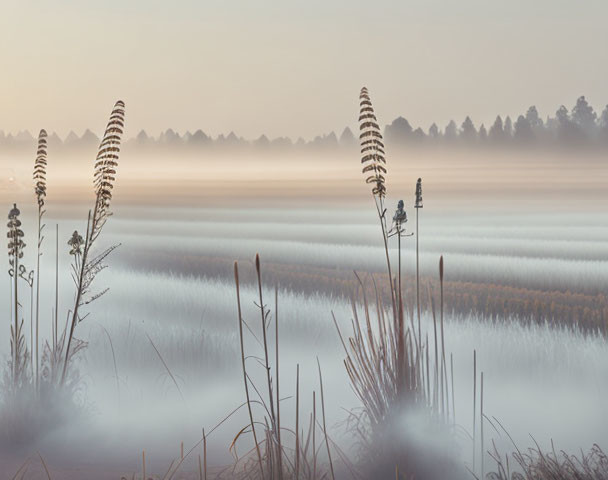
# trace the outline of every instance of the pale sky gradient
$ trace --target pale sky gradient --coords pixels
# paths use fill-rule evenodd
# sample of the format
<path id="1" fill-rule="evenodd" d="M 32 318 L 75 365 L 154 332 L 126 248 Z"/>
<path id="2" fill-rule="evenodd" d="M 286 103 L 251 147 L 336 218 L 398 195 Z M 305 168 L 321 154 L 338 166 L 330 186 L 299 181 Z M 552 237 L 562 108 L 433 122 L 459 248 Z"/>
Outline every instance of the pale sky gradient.
<path id="1" fill-rule="evenodd" d="M 115 99 L 122 98 L 127 104 L 128 136 L 143 128 L 153 134 L 170 127 L 180 131 L 201 129 L 210 134 L 234 132 L 251 139 L 261 134 L 309 137 L 356 124 L 359 88 L 367 84 L 383 125 L 401 114 L 426 129 L 435 120 L 443 127 L 452 117 L 459 123 L 469 114 L 477 125 L 491 122 L 497 113 L 515 115 L 536 103 L 543 118 L 564 102 L 569 109 L 582 93 L 598 110 L 608 103 L 607 0 L 386 0 L 366 1 L 208 0 L 204 1 L 110 0 L 93 2 L 72 0 L 3 0 L 0 12 L 0 129 L 7 131 L 49 129 L 64 135 L 72 128 L 80 133 L 88 126 L 99 133 Z"/>

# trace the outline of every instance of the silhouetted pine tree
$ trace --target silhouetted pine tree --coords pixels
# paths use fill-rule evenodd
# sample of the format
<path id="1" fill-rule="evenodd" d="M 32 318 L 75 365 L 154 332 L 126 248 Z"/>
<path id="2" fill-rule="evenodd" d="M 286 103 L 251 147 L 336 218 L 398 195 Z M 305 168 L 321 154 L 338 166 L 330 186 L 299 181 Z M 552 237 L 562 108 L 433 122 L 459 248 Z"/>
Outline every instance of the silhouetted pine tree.
<path id="1" fill-rule="evenodd" d="M 514 127 L 514 141 L 519 144 L 523 145 L 532 143 L 535 138 L 532 128 L 528 120 L 522 115 L 520 115 L 517 120 Z"/>
<path id="2" fill-rule="evenodd" d="M 456 124 L 452 119 L 448 124 L 445 129 L 444 136 L 444 140 L 448 143 L 454 142 L 457 138 L 458 133 Z"/>
<path id="3" fill-rule="evenodd" d="M 576 124 L 587 138 L 595 138 L 597 127 L 596 121 L 597 115 L 591 106 L 589 105 L 584 96 L 580 96 L 577 100 L 576 104 L 573 108 L 571 117 L 572 121 Z"/>
<path id="4" fill-rule="evenodd" d="M 504 136 L 503 123 L 502 119 L 499 114 L 496 119 L 489 131 L 489 139 L 492 143 L 497 144 L 502 144 L 504 141 Z"/>
<path id="5" fill-rule="evenodd" d="M 465 143 L 470 145 L 475 143 L 477 139 L 477 132 L 475 127 L 472 121 L 468 115 L 463 122 L 461 127 L 460 136 Z"/>

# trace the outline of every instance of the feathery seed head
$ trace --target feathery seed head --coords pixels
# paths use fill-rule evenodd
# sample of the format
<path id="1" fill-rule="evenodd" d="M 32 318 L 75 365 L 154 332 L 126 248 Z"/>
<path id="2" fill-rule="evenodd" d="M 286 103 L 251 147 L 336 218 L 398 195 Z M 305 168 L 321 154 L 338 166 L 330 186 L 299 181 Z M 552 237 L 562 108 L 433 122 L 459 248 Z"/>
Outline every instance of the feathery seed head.
<path id="1" fill-rule="evenodd" d="M 366 183 L 372 184 L 372 194 L 382 199 L 386 195 L 385 176 L 387 174 L 383 138 L 378 124 L 367 88 L 363 87 L 360 94 L 360 113 L 359 118 L 360 128 L 361 162 L 363 165 L 362 173 L 366 174 Z"/>
<path id="2" fill-rule="evenodd" d="M 104 134 L 100 144 L 95 164 L 94 185 L 97 198 L 97 214 L 99 219 L 103 219 L 109 215 L 109 210 L 118 162 L 121 142 L 124 126 L 125 104 L 121 101 L 116 101 Z"/>
<path id="3" fill-rule="evenodd" d="M 38 143 L 36 157 L 34 165 L 33 177 L 35 184 L 35 192 L 39 208 L 43 208 L 46 194 L 46 177 L 47 155 L 47 133 L 43 128 L 38 135 Z"/>

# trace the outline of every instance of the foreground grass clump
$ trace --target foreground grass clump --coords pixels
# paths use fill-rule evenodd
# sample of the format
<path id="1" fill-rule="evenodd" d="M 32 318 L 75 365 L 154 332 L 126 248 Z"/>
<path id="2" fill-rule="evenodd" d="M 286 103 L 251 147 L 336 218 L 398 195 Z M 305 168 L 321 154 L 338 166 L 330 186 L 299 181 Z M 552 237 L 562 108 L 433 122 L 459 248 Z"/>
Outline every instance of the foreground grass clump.
<path id="1" fill-rule="evenodd" d="M 11 355 L 3 383 L 0 416 L 0 427 L 7 442 L 14 445 L 31 442 L 48 431 L 74 418 L 80 410 L 77 395 L 80 389 L 80 379 L 76 364 L 79 352 L 86 348 L 87 343 L 75 336 L 76 328 L 89 314 L 82 314 L 83 308 L 106 293 L 108 289 L 97 291 L 92 290 L 96 275 L 105 268 L 104 261 L 116 246 L 94 253 L 95 248 L 104 225 L 111 214 L 110 208 L 124 125 L 124 103 L 118 100 L 114 107 L 99 147 L 94 167 L 94 182 L 95 204 L 89 214 L 84 238 L 76 230 L 67 242 L 72 259 L 71 272 L 75 287 L 74 304 L 67 313 L 65 326 L 60 327 L 58 299 L 58 280 L 55 284 L 55 306 L 46 310 L 54 312 L 48 322 L 52 337 L 47 340 L 40 339 L 40 291 L 45 287 L 40 280 L 40 259 L 42 252 L 45 206 L 47 191 L 46 177 L 47 159 L 46 130 L 40 130 L 33 173 L 35 195 L 38 209 L 37 227 L 36 270 L 29 271 L 22 263 L 25 233 L 21 227 L 20 211 L 15 204 L 9 213 L 8 232 L 9 274 L 11 278 Z M 29 344 L 26 333 L 24 302 L 19 283 L 24 281 L 29 288 Z M 59 240 L 57 235 L 55 257 L 58 270 Z M 54 275 L 58 279 L 58 271 Z"/>
<path id="2" fill-rule="evenodd" d="M 539 446 L 530 449 L 526 452 L 517 451 L 511 455 L 513 461 L 509 462 L 508 457 L 503 458 L 495 451 L 491 455 L 497 466 L 497 471 L 489 474 L 488 478 L 494 480 L 602 480 L 608 479 L 608 457 L 599 445 L 595 444 L 588 454 L 581 451 L 580 456 L 569 454 L 563 451 L 558 453 L 554 450 L 544 454 Z"/>
<path id="3" fill-rule="evenodd" d="M 402 238 L 410 236 L 405 229 L 407 217 L 403 203 L 400 199 L 389 229 L 385 204 L 387 167 L 383 141 L 368 91 L 364 86 L 360 96 L 361 161 L 366 183 L 371 184 L 373 197 L 379 219 L 385 255 L 391 303 L 386 309 L 375 280 L 372 276 L 375 301 L 369 303 L 366 284 L 357 276 L 360 287 L 352 303 L 353 319 L 351 337 L 345 338 L 334 317 L 346 355 L 345 366 L 353 389 L 362 403 L 362 410 L 351 413 L 350 426 L 360 439 L 359 463 L 366 478 L 383 478 L 396 473 L 398 478 L 437 478 L 449 472 L 452 478 L 459 478 L 463 472 L 452 457 L 454 446 L 452 423 L 454 412 L 450 404 L 450 385 L 445 352 L 445 340 L 443 331 L 443 258 L 440 262 L 441 299 L 440 308 L 440 326 L 437 321 L 433 296 L 430 292 L 434 323 L 434 350 L 431 356 L 428 338 L 423 344 L 418 303 L 418 331 L 414 323 L 413 308 L 409 312 L 409 325 L 406 325 L 406 309 L 403 291 L 401 260 Z M 389 240 L 396 236 L 398 243 L 398 258 L 396 274 L 389 250 Z M 421 178 L 416 184 L 416 207 L 422 207 Z M 420 282 L 416 281 L 416 299 L 420 300 Z"/>
<path id="4" fill-rule="evenodd" d="M 264 302 L 260 255 L 256 255 L 255 264 L 258 289 L 257 305 L 260 313 L 259 327 L 254 329 L 244 319 L 242 313 L 238 264 L 235 261 L 234 270 L 238 312 L 238 320 L 242 370 L 247 412 L 249 417 L 249 424 L 243 427 L 236 435 L 230 447 L 235 453 L 235 463 L 232 469 L 232 478 L 287 479 L 297 479 L 302 478 L 314 480 L 324 478 L 335 479 L 332 451 L 327 430 L 323 384 L 320 363 L 318 366 L 320 398 L 313 392 L 313 406 L 308 423 L 300 420 L 300 374 L 298 365 L 295 378 L 295 419 L 281 422 L 281 384 L 279 374 L 280 357 L 278 288 L 275 288 L 274 305 L 274 319 L 271 310 Z M 248 370 L 247 360 L 257 360 L 265 372 L 263 376 L 262 385 L 257 386 Z M 247 433 L 251 434 L 253 445 L 249 452 L 240 458 L 236 454 L 236 443 Z M 259 346 L 262 354 L 258 357 L 253 354 L 247 354 L 245 348 L 245 330 L 249 333 Z M 272 354 L 270 340 L 271 333 L 274 333 L 274 357 Z M 262 419 L 258 419 L 255 412 L 262 410 Z M 270 328 L 274 322 L 274 332 Z M 320 411 L 317 403 L 320 399 Z"/>

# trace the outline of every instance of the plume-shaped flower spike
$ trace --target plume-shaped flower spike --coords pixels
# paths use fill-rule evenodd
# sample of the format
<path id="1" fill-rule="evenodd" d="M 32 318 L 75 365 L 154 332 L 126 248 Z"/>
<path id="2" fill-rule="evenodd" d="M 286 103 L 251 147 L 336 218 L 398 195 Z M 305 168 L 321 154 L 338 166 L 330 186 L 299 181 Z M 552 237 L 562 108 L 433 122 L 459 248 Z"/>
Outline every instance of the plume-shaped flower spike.
<path id="1" fill-rule="evenodd" d="M 39 208 L 44 207 L 46 192 L 46 178 L 47 156 L 47 132 L 43 129 L 41 129 L 38 138 L 38 143 L 35 163 L 34 164 L 33 177 L 35 184 L 35 192 Z"/>
<path id="2" fill-rule="evenodd" d="M 95 218 L 93 220 L 100 228 L 109 214 L 109 209 L 112 197 L 112 193 L 118 162 L 121 142 L 124 126 L 125 104 L 121 101 L 117 101 L 113 109 L 103 137 L 101 141 L 95 163 L 94 186 L 97 199 Z"/>
<path id="3" fill-rule="evenodd" d="M 360 113 L 359 120 L 360 128 L 361 162 L 363 165 L 362 173 L 366 174 L 366 183 L 373 185 L 372 190 L 373 195 L 377 196 L 382 200 L 386 193 L 385 176 L 387 172 L 383 140 L 369 95 L 367 88 L 363 87 L 360 94 Z"/>

